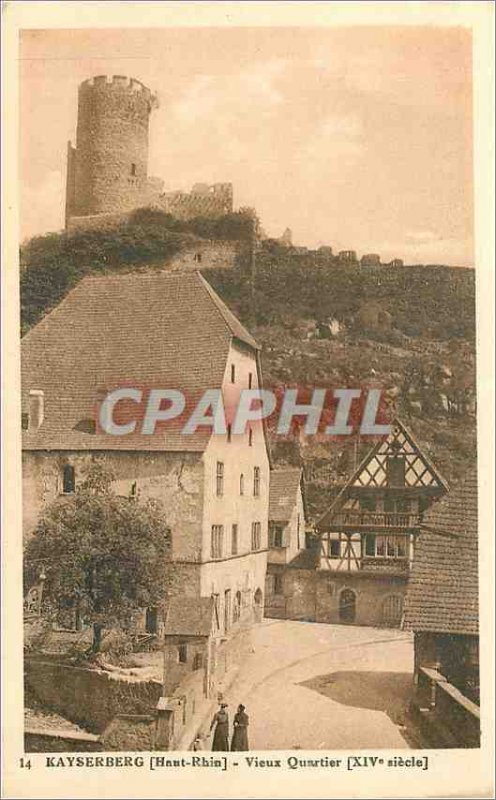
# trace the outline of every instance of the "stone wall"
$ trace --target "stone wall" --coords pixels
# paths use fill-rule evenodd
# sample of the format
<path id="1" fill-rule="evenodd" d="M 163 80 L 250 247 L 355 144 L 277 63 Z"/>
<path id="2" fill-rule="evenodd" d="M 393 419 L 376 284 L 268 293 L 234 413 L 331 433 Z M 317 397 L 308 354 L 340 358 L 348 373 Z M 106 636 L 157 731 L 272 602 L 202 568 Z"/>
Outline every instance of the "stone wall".
<path id="1" fill-rule="evenodd" d="M 166 636 L 165 653 L 164 688 L 167 695 L 173 693 L 178 686 L 195 671 L 206 695 L 208 689 L 209 646 L 208 637 L 182 636 Z M 178 654 L 180 645 L 184 648 L 185 661 L 180 661 Z"/>
<path id="2" fill-rule="evenodd" d="M 104 750 L 119 751 L 152 751 L 156 748 L 157 728 L 157 717 L 155 713 L 146 715 L 128 714 L 118 714 L 105 729 L 101 737 L 102 746 Z"/>
<path id="3" fill-rule="evenodd" d="M 43 731 L 27 727 L 24 732 L 24 748 L 26 753 L 45 752 L 88 752 L 101 751 L 104 749 L 99 737 L 89 734 L 77 734 L 61 731 Z"/>
<path id="4" fill-rule="evenodd" d="M 158 499 L 163 503 L 172 535 L 172 553 L 174 559 L 194 561 L 200 558 L 203 493 L 203 467 L 200 455 L 183 453 L 112 452 L 94 453 L 75 451 L 48 452 L 44 451 L 23 451 L 23 527 L 25 540 L 32 533 L 44 508 L 62 493 L 62 474 L 65 463 L 74 466 L 76 485 L 83 480 L 87 469 L 94 462 L 103 463 L 115 476 L 113 487 L 118 494 L 129 497 L 135 483 L 138 497 Z M 195 572 L 186 566 L 192 595 L 198 594 L 195 584 Z"/>
<path id="5" fill-rule="evenodd" d="M 268 575 L 279 574 L 282 578 L 282 593 L 266 595 L 265 616 L 270 618 L 287 619 L 306 621 L 316 621 L 316 594 L 317 576 L 315 571 L 307 569 L 299 569 L 291 567 L 282 568 L 278 565 L 268 565 Z"/>
<path id="6" fill-rule="evenodd" d="M 154 714 L 157 702 L 162 693 L 162 683 L 155 680 L 144 681 L 137 679 L 118 677 L 105 671 L 71 666 L 40 659 L 27 657 L 25 661 L 25 690 L 46 708 L 51 710 L 95 733 L 101 733 L 115 716 L 122 713 L 135 714 Z"/>
<path id="7" fill-rule="evenodd" d="M 343 590 L 350 589 L 356 594 L 356 611 L 354 624 L 368 626 L 388 626 L 384 613 L 384 602 L 392 596 L 404 599 L 406 592 L 406 579 L 394 576 L 368 576 L 346 573 L 330 573 L 309 569 L 284 568 L 277 565 L 269 565 L 268 570 L 270 574 L 278 574 L 282 576 L 282 594 L 272 595 L 266 600 L 265 615 L 271 618 L 281 618 L 312 621 L 334 624 L 344 621 L 340 618 L 340 595 Z"/>
<path id="8" fill-rule="evenodd" d="M 69 214 L 66 221 L 66 228 L 69 232 L 84 231 L 105 231 L 114 229 L 128 221 L 130 216 L 130 212 L 114 212 L 112 213 L 105 213 L 81 216 Z"/>
<path id="9" fill-rule="evenodd" d="M 184 250 L 169 260 L 163 267 L 169 271 L 204 270 L 211 268 L 220 269 L 230 269 L 238 266 L 240 255 L 240 244 L 234 241 L 214 240 L 205 241 L 199 239 L 198 242 Z"/>
<path id="10" fill-rule="evenodd" d="M 345 589 L 351 589 L 356 594 L 356 609 L 355 624 L 367 626 L 381 626 L 385 624 L 383 609 L 385 600 L 392 596 L 398 596 L 404 599 L 406 592 L 406 578 L 391 576 L 367 576 L 348 573 L 325 573 L 319 571 L 316 575 L 317 584 L 316 593 L 316 622 L 337 623 L 341 622 L 339 610 L 341 592 Z"/>
<path id="11" fill-rule="evenodd" d="M 190 192 L 175 191 L 161 194 L 155 204 L 163 210 L 177 218 L 186 220 L 196 217 L 216 217 L 231 213 L 233 209 L 233 188 L 231 183 L 221 183 L 212 185 L 196 184 Z"/>

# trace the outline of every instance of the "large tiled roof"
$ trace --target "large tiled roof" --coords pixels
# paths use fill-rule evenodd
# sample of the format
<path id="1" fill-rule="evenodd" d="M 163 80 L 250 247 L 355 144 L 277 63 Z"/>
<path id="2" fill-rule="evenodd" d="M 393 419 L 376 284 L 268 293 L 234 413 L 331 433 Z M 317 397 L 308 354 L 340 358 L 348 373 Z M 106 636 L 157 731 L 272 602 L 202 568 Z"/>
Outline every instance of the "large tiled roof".
<path id="1" fill-rule="evenodd" d="M 207 636 L 211 633 L 213 624 L 213 614 L 214 602 L 213 598 L 195 598 L 179 597 L 170 600 L 166 614 L 164 627 L 166 635 L 201 636 Z"/>
<path id="2" fill-rule="evenodd" d="M 424 517 L 423 526 L 415 547 L 413 567 L 407 593 L 404 624 L 407 630 L 441 632 L 456 634 L 478 634 L 478 571 L 477 478 L 475 472 L 470 474 L 459 484 L 454 486 L 447 496 L 435 504 Z"/>
<path id="3" fill-rule="evenodd" d="M 286 467 L 273 470 L 270 475 L 269 512 L 269 521 L 274 522 L 288 522 L 296 505 L 298 488 L 301 480 L 301 469 L 293 467 Z"/>
<path id="4" fill-rule="evenodd" d="M 44 390 L 45 418 L 40 430 L 23 432 L 23 447 L 27 449 L 156 450 L 203 451 L 210 437 L 210 429 L 205 427 L 192 435 L 182 435 L 179 424 L 174 430 L 169 426 L 159 434 L 114 436 L 102 433 L 85 432 L 89 421 L 95 418 L 97 392 L 130 385 L 145 390 L 153 388 L 183 389 L 187 397 L 187 409 L 194 406 L 204 390 L 221 388 L 231 341 L 238 341 L 258 350 L 257 343 L 198 272 L 176 273 L 155 270 L 117 275 L 91 276 L 82 280 L 61 303 L 25 336 L 22 342 L 22 390 L 23 410 L 27 410 L 29 389 Z"/>

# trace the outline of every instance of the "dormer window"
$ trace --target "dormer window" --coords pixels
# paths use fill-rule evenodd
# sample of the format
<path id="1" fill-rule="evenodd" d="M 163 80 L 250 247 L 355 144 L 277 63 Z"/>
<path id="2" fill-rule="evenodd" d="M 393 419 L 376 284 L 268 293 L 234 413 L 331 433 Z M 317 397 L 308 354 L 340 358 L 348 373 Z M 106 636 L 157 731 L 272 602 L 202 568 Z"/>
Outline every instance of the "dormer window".
<path id="1" fill-rule="evenodd" d="M 75 489 L 75 470 L 72 465 L 66 464 L 63 469 L 63 494 L 70 494 L 74 493 Z"/>

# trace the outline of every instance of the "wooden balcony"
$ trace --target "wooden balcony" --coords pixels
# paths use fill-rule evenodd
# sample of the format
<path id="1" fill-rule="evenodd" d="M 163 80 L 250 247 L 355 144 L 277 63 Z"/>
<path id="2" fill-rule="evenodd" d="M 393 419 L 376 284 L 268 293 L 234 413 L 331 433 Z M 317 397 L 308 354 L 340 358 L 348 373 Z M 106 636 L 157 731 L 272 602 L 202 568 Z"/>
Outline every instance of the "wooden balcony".
<path id="1" fill-rule="evenodd" d="M 410 570 L 410 563 L 408 558 L 376 557 L 368 556 L 347 558 L 345 557 L 330 557 L 322 555 L 320 562 L 320 569 L 327 571 L 339 573 L 353 572 L 355 574 L 368 574 L 376 576 L 381 576 L 400 577 L 407 578 Z"/>
<path id="2" fill-rule="evenodd" d="M 419 514 L 391 512 L 377 512 L 369 511 L 351 510 L 337 512 L 333 515 L 330 526 L 330 530 L 347 532 L 345 531 L 398 532 L 405 531 L 419 528 L 421 518 Z"/>
<path id="3" fill-rule="evenodd" d="M 368 572 L 376 574 L 385 574 L 399 576 L 406 576 L 410 568 L 410 564 L 407 557 L 383 557 L 363 556 L 360 560 L 360 570 L 363 572 Z"/>

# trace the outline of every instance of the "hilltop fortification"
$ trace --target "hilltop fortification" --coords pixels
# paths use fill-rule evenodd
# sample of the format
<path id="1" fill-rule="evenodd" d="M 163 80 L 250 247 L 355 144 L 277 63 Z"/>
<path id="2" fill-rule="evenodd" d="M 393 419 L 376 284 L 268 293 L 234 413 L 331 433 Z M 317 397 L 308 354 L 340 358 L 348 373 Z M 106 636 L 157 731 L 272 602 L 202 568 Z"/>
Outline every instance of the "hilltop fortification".
<path id="1" fill-rule="evenodd" d="M 157 96 L 137 79 L 116 75 L 109 77 L 102 75 L 85 80 L 79 87 L 76 147 L 69 141 L 67 155 L 66 228 L 98 228 L 121 221 L 132 210 L 146 206 L 158 208 L 184 220 L 199 216 L 214 217 L 230 213 L 233 209 L 233 192 L 231 183 L 195 184 L 190 192 L 176 191 L 163 192 L 163 180 L 148 175 L 149 120 L 152 110 L 158 106 Z"/>

